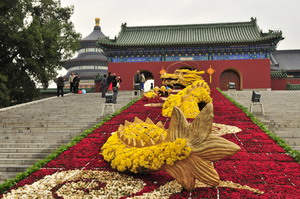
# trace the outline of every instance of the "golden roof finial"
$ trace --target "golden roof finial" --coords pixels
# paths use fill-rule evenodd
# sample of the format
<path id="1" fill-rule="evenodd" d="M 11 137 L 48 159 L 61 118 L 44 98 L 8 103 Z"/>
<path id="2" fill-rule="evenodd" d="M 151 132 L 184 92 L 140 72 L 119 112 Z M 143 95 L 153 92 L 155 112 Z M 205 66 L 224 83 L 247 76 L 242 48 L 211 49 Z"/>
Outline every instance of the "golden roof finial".
<path id="1" fill-rule="evenodd" d="M 98 18 L 95 18 L 95 22 L 96 26 L 100 26 L 100 18 L 96 17 Z"/>

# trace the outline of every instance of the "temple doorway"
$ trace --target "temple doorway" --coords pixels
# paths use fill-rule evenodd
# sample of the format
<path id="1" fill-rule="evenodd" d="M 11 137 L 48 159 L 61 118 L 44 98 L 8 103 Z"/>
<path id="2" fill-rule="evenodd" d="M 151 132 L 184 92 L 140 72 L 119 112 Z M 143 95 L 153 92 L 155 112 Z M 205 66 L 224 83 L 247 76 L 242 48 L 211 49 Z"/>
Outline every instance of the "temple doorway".
<path id="1" fill-rule="evenodd" d="M 235 71 L 230 69 L 228 70 L 223 71 L 220 77 L 220 89 L 223 90 L 228 90 L 228 83 L 230 82 L 234 82 L 236 87 L 236 90 L 241 90 L 240 79 L 240 75 Z"/>
<path id="2" fill-rule="evenodd" d="M 146 81 L 144 85 L 144 91 L 146 92 L 150 90 L 155 87 L 154 77 L 152 73 L 149 71 L 145 70 L 141 70 L 141 73 L 143 73 L 145 77 Z"/>

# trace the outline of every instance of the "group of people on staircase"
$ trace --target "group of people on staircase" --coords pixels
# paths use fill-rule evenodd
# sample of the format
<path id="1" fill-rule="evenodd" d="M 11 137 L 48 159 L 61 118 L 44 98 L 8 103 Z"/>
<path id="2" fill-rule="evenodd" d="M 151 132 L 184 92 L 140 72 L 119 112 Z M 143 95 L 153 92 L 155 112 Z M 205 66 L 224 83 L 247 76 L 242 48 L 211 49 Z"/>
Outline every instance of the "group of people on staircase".
<path id="1" fill-rule="evenodd" d="M 116 75 L 116 73 L 114 73 L 108 72 L 108 74 L 103 76 L 102 80 L 101 81 L 101 88 L 102 98 L 106 98 L 106 93 L 113 93 L 113 96 L 112 103 L 116 104 L 117 100 L 118 90 L 119 92 L 120 85 L 122 81 L 121 77 Z M 72 72 L 68 79 L 70 86 L 70 93 L 78 93 L 78 90 L 80 79 L 79 75 L 77 73 L 75 74 Z M 61 76 L 56 79 L 57 89 L 57 96 L 58 98 L 61 94 L 62 98 L 64 95 L 64 90 L 63 92 L 64 84 L 64 78 Z M 142 80 L 143 75 L 137 77 L 141 83 L 140 88 L 143 89 L 143 85 L 142 83 L 146 81 L 142 81 L 143 79 Z"/>
<path id="2" fill-rule="evenodd" d="M 79 75 L 77 74 L 78 73 L 74 74 L 73 71 L 69 77 L 70 89 L 70 93 L 78 93 L 78 90 L 80 79 Z M 61 76 L 56 79 L 57 89 L 57 97 L 62 96 L 63 98 L 64 94 L 64 78 L 65 77 Z"/>
<path id="3" fill-rule="evenodd" d="M 105 74 L 102 79 L 101 84 L 101 88 L 102 98 L 104 98 L 106 97 L 106 93 L 113 93 L 112 103 L 116 104 L 117 100 L 118 90 L 119 92 L 120 85 L 122 81 L 121 77 L 116 75 L 116 73 L 114 73 L 108 72 L 108 75 Z"/>
<path id="4" fill-rule="evenodd" d="M 70 93 L 78 93 L 78 90 L 80 79 L 79 75 L 76 73 L 74 75 L 73 71 L 69 77 L 70 89 Z"/>

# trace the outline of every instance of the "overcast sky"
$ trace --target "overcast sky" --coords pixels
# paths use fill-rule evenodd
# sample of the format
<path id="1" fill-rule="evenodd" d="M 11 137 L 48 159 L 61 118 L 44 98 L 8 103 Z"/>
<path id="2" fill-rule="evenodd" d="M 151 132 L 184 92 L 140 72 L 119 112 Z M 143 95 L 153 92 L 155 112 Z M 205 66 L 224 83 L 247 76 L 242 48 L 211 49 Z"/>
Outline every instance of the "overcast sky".
<path id="1" fill-rule="evenodd" d="M 235 22 L 243 22 L 250 21 L 250 17 L 256 17 L 258 25 L 263 32 L 268 32 L 269 29 L 274 30 L 281 30 L 285 39 L 278 44 L 278 49 L 300 49 L 300 0 L 205 0 L 61 0 L 62 6 L 74 6 L 74 13 L 71 19 L 75 26 L 76 31 L 82 34 L 82 37 L 85 37 L 91 33 L 95 24 L 94 18 L 98 17 L 101 19 L 100 24 L 103 33 L 111 38 L 117 35 L 121 29 L 121 24 L 126 22 L 128 26 L 172 25 L 181 24 L 195 24 L 212 23 Z"/>

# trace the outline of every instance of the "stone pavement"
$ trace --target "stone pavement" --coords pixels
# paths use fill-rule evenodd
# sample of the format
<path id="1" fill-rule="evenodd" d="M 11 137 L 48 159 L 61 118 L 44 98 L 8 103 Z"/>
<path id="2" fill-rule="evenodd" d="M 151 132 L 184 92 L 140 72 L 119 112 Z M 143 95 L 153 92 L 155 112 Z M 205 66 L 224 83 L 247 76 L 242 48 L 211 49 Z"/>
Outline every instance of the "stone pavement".
<path id="1" fill-rule="evenodd" d="M 258 91 L 261 95 L 261 103 L 263 104 L 265 112 L 265 116 L 263 116 L 260 106 L 256 105 L 253 110 L 253 114 L 258 118 L 275 134 L 287 142 L 292 148 L 296 150 L 300 150 L 300 91 Z M 237 98 L 231 92 L 231 97 L 241 104 L 249 109 L 251 103 L 252 91 L 237 91 Z"/>
<path id="2" fill-rule="evenodd" d="M 105 99 L 101 97 L 101 93 L 88 93 L 83 95 L 77 94 L 68 94 L 63 97 L 54 97 L 6 108 L 0 110 L 0 184 L 6 179 L 14 177 L 17 173 L 25 171 L 29 167 L 36 161 L 44 158 L 60 146 L 65 144 L 71 141 L 72 137 L 79 135 L 85 130 L 93 126 L 101 121 L 101 112 Z M 120 91 L 117 99 L 116 110 L 120 109 L 132 100 L 132 91 Z M 112 114 L 112 109 L 108 108 L 105 115 Z"/>

